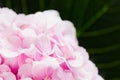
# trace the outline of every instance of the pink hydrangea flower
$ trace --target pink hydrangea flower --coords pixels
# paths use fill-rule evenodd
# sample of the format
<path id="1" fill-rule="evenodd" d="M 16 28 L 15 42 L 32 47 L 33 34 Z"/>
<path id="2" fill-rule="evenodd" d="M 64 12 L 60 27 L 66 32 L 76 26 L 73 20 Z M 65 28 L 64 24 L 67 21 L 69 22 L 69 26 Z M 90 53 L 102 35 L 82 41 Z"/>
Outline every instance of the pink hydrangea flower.
<path id="1" fill-rule="evenodd" d="M 42 12 L 38 12 L 34 14 L 27 15 L 23 14 L 17 14 L 13 11 L 7 8 L 0 8 L 0 80 L 103 80 L 103 78 L 98 74 L 98 70 L 95 65 L 95 64 L 90 61 L 89 58 L 88 54 L 84 48 L 79 46 L 78 43 L 76 36 L 76 31 L 73 24 L 69 21 L 61 19 L 58 12 L 54 10 L 49 10 Z"/>

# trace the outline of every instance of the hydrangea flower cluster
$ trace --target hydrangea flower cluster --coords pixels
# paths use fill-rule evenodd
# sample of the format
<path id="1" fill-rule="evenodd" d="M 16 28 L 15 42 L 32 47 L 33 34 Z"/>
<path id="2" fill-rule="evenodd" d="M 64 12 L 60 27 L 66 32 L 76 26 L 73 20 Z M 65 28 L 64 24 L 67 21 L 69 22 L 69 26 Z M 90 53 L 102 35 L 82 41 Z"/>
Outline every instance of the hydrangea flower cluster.
<path id="1" fill-rule="evenodd" d="M 49 10 L 42 12 L 38 12 L 34 14 L 24 15 L 26 14 L 17 14 L 13 11 L 11 9 L 5 8 L 0 8 L 0 80 L 103 80 L 103 78 L 98 74 L 98 70 L 95 65 L 89 59 L 89 58 L 88 54 L 84 48 L 79 46 L 78 43 L 76 36 L 76 31 L 73 24 L 69 21 L 61 19 L 58 12 L 54 10 Z"/>

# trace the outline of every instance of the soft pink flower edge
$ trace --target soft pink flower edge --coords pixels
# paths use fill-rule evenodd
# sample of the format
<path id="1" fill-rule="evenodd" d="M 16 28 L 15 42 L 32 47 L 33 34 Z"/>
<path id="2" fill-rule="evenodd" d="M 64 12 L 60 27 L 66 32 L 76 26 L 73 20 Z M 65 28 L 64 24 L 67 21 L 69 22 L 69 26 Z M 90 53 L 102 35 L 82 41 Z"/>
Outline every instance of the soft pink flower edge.
<path id="1" fill-rule="evenodd" d="M 69 21 L 61 19 L 58 12 L 54 10 L 47 10 L 43 12 L 38 12 L 34 14 L 24 15 L 26 14 L 17 14 L 13 11 L 11 9 L 5 8 L 0 8 L 0 80 L 105 80 L 98 74 L 98 70 L 94 63 L 92 63 L 89 59 L 89 58 L 88 54 L 84 48 L 79 46 L 78 43 L 76 36 L 76 31 L 73 24 Z"/>

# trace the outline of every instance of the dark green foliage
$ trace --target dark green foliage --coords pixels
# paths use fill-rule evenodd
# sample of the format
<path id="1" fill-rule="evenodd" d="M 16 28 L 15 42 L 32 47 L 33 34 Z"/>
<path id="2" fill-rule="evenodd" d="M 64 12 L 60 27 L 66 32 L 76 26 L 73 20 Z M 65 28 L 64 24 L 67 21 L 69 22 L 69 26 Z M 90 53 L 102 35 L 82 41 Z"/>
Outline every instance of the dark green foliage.
<path id="1" fill-rule="evenodd" d="M 4 6 L 11 8 L 17 12 L 18 13 L 26 13 L 24 14 L 34 13 L 38 11 L 41 11 L 49 9 L 54 9 L 59 11 L 62 18 L 62 19 L 66 19 L 72 21 L 74 24 L 77 30 L 77 35 L 79 42 L 80 45 L 85 47 L 89 53 L 90 55 L 90 59 L 96 64 L 100 71 L 100 73 L 105 79 L 106 80 L 120 80 L 120 0 L 0 0 L 0 6 L 2 7 L 6 7 Z"/>

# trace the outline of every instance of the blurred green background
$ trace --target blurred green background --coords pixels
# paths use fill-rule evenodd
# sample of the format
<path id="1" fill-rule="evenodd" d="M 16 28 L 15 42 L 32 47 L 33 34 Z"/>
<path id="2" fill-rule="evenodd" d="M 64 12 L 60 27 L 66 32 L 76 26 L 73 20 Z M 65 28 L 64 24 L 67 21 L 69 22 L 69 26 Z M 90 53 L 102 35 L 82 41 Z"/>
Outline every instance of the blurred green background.
<path id="1" fill-rule="evenodd" d="M 77 36 L 80 45 L 85 47 L 89 53 L 90 57 L 90 58 L 96 65 L 99 69 L 99 73 L 106 79 L 104 80 L 120 80 L 120 0 L 0 0 L 0 6 L 3 7 L 7 7 L 11 8 L 18 13 L 26 13 L 24 14 L 34 13 L 38 11 L 41 11 L 50 9 L 54 9 L 59 11 L 62 18 L 62 19 L 66 19 L 72 21 L 74 24 L 77 30 Z"/>

